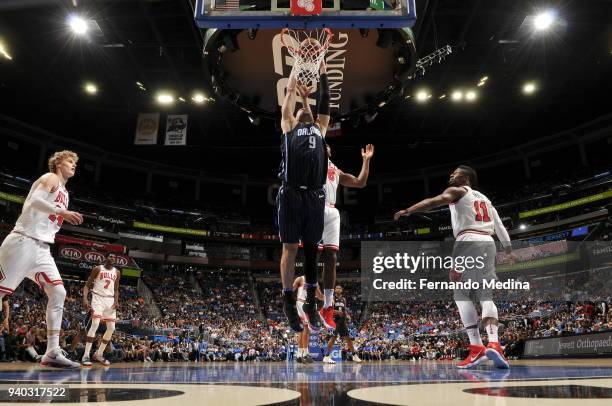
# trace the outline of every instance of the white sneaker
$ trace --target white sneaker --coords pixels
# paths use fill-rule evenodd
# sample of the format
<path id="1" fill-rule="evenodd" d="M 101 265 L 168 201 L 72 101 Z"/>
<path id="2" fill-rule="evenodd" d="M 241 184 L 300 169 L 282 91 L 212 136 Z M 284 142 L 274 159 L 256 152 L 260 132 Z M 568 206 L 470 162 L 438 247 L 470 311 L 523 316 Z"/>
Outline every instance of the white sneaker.
<path id="1" fill-rule="evenodd" d="M 92 358 L 94 362 L 95 361 L 98 362 L 104 366 L 109 366 L 110 364 L 110 362 L 104 358 L 105 357 L 99 355 L 96 353 L 95 353 Z"/>
<path id="2" fill-rule="evenodd" d="M 81 360 L 82 365 L 88 367 L 92 366 L 92 363 L 89 356 L 83 356 L 82 361 Z"/>
<path id="3" fill-rule="evenodd" d="M 80 368 L 81 365 L 79 363 L 72 361 L 67 358 L 67 353 L 63 350 L 58 347 L 48 351 L 42 358 L 40 362 L 40 366 L 49 366 L 59 368 L 64 368 L 73 369 Z"/>
<path id="4" fill-rule="evenodd" d="M 361 363 L 363 361 L 357 356 L 359 355 L 353 354 L 352 359 L 352 361 L 357 363 Z"/>
<path id="5" fill-rule="evenodd" d="M 335 361 L 330 358 L 332 357 L 328 356 L 325 356 L 323 359 L 323 363 L 331 364 L 335 364 Z"/>

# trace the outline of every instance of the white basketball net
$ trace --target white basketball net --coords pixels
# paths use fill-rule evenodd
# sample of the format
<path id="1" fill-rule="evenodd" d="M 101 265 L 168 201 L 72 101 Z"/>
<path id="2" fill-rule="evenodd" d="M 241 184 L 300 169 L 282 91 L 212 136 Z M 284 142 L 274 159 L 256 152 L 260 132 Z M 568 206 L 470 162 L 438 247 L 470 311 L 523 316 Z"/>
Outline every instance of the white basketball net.
<path id="1" fill-rule="evenodd" d="M 309 30 L 293 30 L 286 28 L 281 31 L 281 43 L 286 46 L 290 54 L 294 59 L 294 70 L 297 77 L 298 83 L 306 85 L 316 84 L 319 80 L 319 71 L 321 62 L 325 56 L 332 36 L 331 30 L 327 28 L 323 29 Z"/>

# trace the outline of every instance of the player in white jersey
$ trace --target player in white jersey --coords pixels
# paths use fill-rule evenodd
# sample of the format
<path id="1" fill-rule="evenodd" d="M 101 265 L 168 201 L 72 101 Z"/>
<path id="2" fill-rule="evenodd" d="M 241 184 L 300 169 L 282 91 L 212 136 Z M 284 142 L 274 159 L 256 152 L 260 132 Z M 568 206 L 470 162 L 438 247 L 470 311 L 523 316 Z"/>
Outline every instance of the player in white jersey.
<path id="1" fill-rule="evenodd" d="M 461 165 L 450 176 L 448 188 L 438 196 L 424 200 L 404 210 L 399 210 L 393 219 L 419 212 L 423 212 L 446 205 L 450 207 L 453 232 L 456 239 L 453 255 L 474 256 L 473 250 L 477 250 L 482 254 L 484 250 L 487 259 L 482 275 L 487 279 L 495 279 L 495 257 L 496 251 L 492 235 L 496 234 L 500 242 L 504 247 L 507 255 L 512 256 L 510 238 L 496 210 L 486 196 L 471 188 L 477 186 L 477 174 L 471 167 Z M 457 365 L 461 368 L 470 368 L 491 359 L 497 368 L 508 368 L 509 364 L 499 343 L 498 336 L 498 311 L 490 296 L 490 292 L 485 291 L 479 292 L 482 311 L 482 321 L 488 336 L 488 346 L 484 347 L 478 328 L 478 316 L 474 304 L 465 291 L 455 289 L 455 298 L 461 318 L 470 340 L 470 351 L 468 357 Z M 460 280 L 465 276 L 451 269 L 450 277 L 454 281 Z"/>
<path id="2" fill-rule="evenodd" d="M 310 335 L 310 330 L 307 316 L 303 307 L 307 300 L 307 293 L 305 285 L 305 276 L 300 276 L 295 279 L 293 285 L 293 289 L 297 294 L 296 306 L 298 314 L 302 322 L 304 327 L 302 331 L 298 333 L 298 345 L 297 362 L 309 364 L 314 362 L 309 355 L 308 347 Z M 317 285 L 316 292 L 316 298 L 323 301 L 323 295 Z"/>
<path id="3" fill-rule="evenodd" d="M 66 291 L 48 245 L 54 242 L 55 235 L 64 221 L 77 225 L 83 222 L 81 214 L 68 210 L 69 197 L 64 185 L 75 173 L 78 157 L 73 151 L 60 151 L 51 156 L 48 162 L 50 172 L 42 176 L 34 182 L 24 202 L 22 211 L 11 233 L 5 238 L 0 249 L 0 296 L 11 295 L 26 277 L 37 283 L 44 291 L 48 298 L 46 311 L 47 339 L 47 350 L 41 361 L 41 365 L 68 368 L 76 368 L 81 365 L 66 358 L 65 352 L 60 348 L 59 339 Z"/>
<path id="4" fill-rule="evenodd" d="M 103 353 L 110 340 L 115 329 L 116 316 L 116 312 L 119 305 L 119 282 L 121 275 L 120 271 L 114 267 L 116 260 L 115 254 L 109 253 L 103 265 L 100 265 L 93 268 L 83 289 L 83 304 L 86 310 L 91 311 L 91 325 L 87 333 L 85 349 L 82 361 L 83 366 L 91 366 L 90 353 L 100 321 L 104 321 L 106 325 L 106 330 L 103 336 L 100 344 L 96 352 L 93 356 L 93 360 L 100 363 L 105 366 L 110 365 L 110 362 L 104 358 Z M 88 300 L 90 289 L 92 294 L 91 306 Z"/>
<path id="5" fill-rule="evenodd" d="M 328 166 L 327 179 L 324 187 L 326 196 L 324 218 L 324 227 L 320 249 L 323 249 L 323 261 L 324 265 L 323 274 L 324 298 L 324 304 L 319 312 L 322 320 L 326 327 L 332 329 L 336 328 L 334 318 L 333 305 L 334 291 L 336 275 L 337 253 L 339 249 L 340 229 L 340 213 L 335 207 L 338 184 L 350 188 L 362 188 L 366 186 L 369 173 L 369 165 L 374 153 L 374 145 L 368 144 L 365 149 L 361 149 L 362 163 L 361 171 L 357 177 L 342 171 L 328 159 Z M 331 158 L 331 148 L 327 145 L 328 158 Z"/>

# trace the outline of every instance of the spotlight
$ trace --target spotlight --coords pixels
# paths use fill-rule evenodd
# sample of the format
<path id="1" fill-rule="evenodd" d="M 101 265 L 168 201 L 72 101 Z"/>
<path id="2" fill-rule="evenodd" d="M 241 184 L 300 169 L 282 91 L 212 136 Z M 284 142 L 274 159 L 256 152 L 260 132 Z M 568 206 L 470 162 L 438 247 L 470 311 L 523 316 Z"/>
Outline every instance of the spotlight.
<path id="1" fill-rule="evenodd" d="M 95 95 L 98 91 L 98 89 L 96 85 L 93 83 L 89 82 L 85 84 L 84 88 L 85 92 L 91 95 Z"/>
<path id="2" fill-rule="evenodd" d="M 554 13 L 550 11 L 546 11 L 539 14 L 535 16 L 534 21 L 534 27 L 536 31 L 544 31 L 549 29 L 552 25 L 555 19 Z"/>
<path id="3" fill-rule="evenodd" d="M 486 82 L 488 80 L 488 76 L 483 76 L 480 80 L 480 82 Z"/>
<path id="4" fill-rule="evenodd" d="M 87 33 L 89 27 L 88 26 L 87 21 L 80 17 L 76 16 L 73 16 L 69 17 L 69 25 L 75 34 L 79 35 L 83 35 Z"/>
<path id="5" fill-rule="evenodd" d="M 440 96 L 439 97 L 440 100 L 446 98 L 446 94 L 443 94 Z"/>
<path id="6" fill-rule="evenodd" d="M 205 102 L 206 100 L 205 96 L 201 93 L 195 93 L 192 97 L 192 101 L 196 103 L 197 104 L 201 104 Z"/>
<path id="7" fill-rule="evenodd" d="M 9 60 L 12 60 L 12 56 L 8 53 L 4 44 L 0 43 L 0 55 Z"/>
<path id="8" fill-rule="evenodd" d="M 534 94 L 537 89 L 537 85 L 533 82 L 528 82 L 524 84 L 522 90 L 524 94 L 529 95 Z"/>
<path id="9" fill-rule="evenodd" d="M 456 102 L 458 102 L 462 100 L 463 98 L 463 93 L 460 91 L 454 91 L 451 96 L 451 99 Z"/>
<path id="10" fill-rule="evenodd" d="M 477 93 L 475 91 L 471 90 L 465 93 L 465 99 L 470 102 L 475 101 L 477 97 Z"/>
<path id="11" fill-rule="evenodd" d="M 179 97 L 178 100 L 182 102 L 183 102 L 187 101 L 182 97 Z"/>
<path id="12" fill-rule="evenodd" d="M 158 94 L 156 98 L 158 103 L 164 105 L 168 105 L 173 103 L 174 101 L 174 96 L 168 93 L 162 92 Z"/>
<path id="13" fill-rule="evenodd" d="M 136 84 L 139 89 L 143 91 L 146 91 L 146 88 L 145 87 L 141 82 L 137 81 Z"/>
<path id="14" fill-rule="evenodd" d="M 520 224 L 519 228 L 520 230 L 524 230 L 528 227 L 524 224 Z"/>
<path id="15" fill-rule="evenodd" d="M 423 103 L 427 101 L 431 96 L 426 90 L 421 90 L 417 92 L 416 97 L 417 101 L 421 103 Z"/>
<path id="16" fill-rule="evenodd" d="M 256 126 L 260 124 L 260 117 L 258 116 L 252 115 L 248 115 L 249 120 L 252 125 Z"/>

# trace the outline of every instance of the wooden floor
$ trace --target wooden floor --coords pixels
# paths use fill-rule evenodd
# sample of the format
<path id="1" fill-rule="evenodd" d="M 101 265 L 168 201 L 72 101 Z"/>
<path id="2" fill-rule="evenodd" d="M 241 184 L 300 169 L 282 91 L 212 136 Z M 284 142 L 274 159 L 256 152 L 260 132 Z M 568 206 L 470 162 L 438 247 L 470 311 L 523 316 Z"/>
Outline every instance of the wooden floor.
<path id="1" fill-rule="evenodd" d="M 283 362 L 275 363 L 125 363 L 104 367 L 97 365 L 91 368 L 67 371 L 41 367 L 27 363 L 0 363 L 0 403 L 27 403 L 22 399 L 8 396 L 10 389 L 32 387 L 44 388 L 55 385 L 64 385 L 65 397 L 52 399 L 54 402 L 115 404 L 144 406 L 177 404 L 181 406 L 210 405 L 216 406 L 285 404 L 290 405 L 361 405 L 384 404 L 424 406 L 449 404 L 453 406 L 476 405 L 480 406 L 571 405 L 612 405 L 612 359 L 525 360 L 512 361 L 510 370 L 496 369 L 489 365 L 470 370 L 459 370 L 453 362 L 420 361 L 416 362 L 366 362 L 359 364 L 344 362 L 333 365 L 318 363 L 307 365 Z M 39 403 L 39 399 L 30 399 L 28 403 Z"/>

